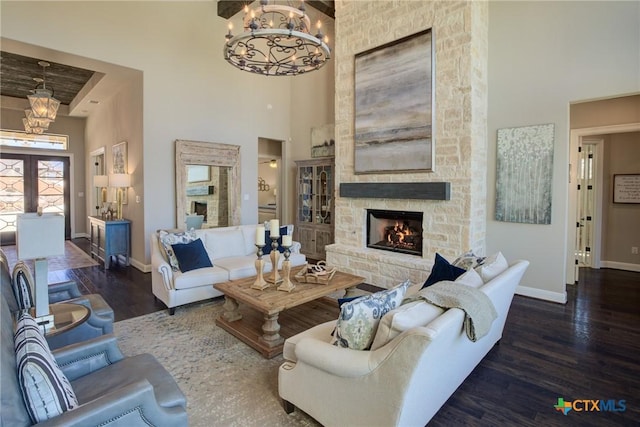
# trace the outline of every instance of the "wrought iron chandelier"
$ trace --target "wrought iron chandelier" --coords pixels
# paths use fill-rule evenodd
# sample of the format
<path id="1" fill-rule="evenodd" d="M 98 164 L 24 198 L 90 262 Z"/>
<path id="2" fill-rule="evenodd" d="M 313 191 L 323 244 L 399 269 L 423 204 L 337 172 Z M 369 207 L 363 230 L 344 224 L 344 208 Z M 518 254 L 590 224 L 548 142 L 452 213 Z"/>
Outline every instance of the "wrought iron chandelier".
<path id="1" fill-rule="evenodd" d="M 229 22 L 229 32 L 225 35 L 224 57 L 229 63 L 242 70 L 267 76 L 293 76 L 321 68 L 330 58 L 331 50 L 327 44 L 328 38 L 321 32 L 321 22 L 318 21 L 316 35 L 311 34 L 310 23 L 303 0 L 298 8 L 287 5 L 269 4 L 269 0 L 260 0 L 260 7 L 256 11 L 245 5 L 243 24 L 244 32 L 234 36 L 232 33 L 233 25 Z"/>
<path id="2" fill-rule="evenodd" d="M 34 78 L 37 84 L 36 88 L 32 90 L 32 94 L 28 96 L 30 104 L 30 108 L 25 110 L 26 117 L 22 120 L 27 133 L 41 134 L 48 129 L 49 124 L 55 120 L 60 103 L 57 99 L 53 98 L 53 91 L 46 88 L 45 75 L 45 69 L 51 65 L 48 62 L 42 61 L 37 62 L 43 69 L 43 75 L 42 79 L 38 78 Z"/>

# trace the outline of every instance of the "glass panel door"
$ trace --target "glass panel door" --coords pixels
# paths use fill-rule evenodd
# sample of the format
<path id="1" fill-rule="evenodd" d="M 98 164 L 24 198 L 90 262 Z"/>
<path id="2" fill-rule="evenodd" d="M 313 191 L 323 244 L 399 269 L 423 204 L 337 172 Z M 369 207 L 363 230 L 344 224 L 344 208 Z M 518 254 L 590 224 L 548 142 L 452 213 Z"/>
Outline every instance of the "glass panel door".
<path id="1" fill-rule="evenodd" d="M 16 218 L 17 214 L 25 212 L 24 201 L 24 183 L 25 163 L 23 159 L 12 159 L 2 158 L 0 161 L 0 231 L 4 235 L 5 232 L 10 233 L 15 233 L 16 229 Z"/>
<path id="2" fill-rule="evenodd" d="M 10 154 L 3 153 L 0 163 L 0 235 L 3 245 L 15 244 L 16 216 L 21 213 L 37 211 L 38 206 L 42 207 L 43 212 L 61 213 L 65 215 L 65 238 L 71 238 L 69 207 L 69 158 L 63 157 Z"/>

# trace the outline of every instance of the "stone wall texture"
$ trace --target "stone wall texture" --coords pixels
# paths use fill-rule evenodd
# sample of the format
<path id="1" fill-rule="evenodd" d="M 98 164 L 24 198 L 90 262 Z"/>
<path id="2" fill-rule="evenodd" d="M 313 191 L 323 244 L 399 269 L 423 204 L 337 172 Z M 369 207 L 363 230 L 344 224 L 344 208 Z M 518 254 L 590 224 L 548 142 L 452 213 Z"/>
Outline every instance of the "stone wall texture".
<path id="1" fill-rule="evenodd" d="M 345 271 L 365 277 L 367 283 L 388 288 L 408 278 L 414 283 L 422 282 L 428 277 L 436 251 L 449 260 L 470 249 L 484 255 L 487 207 L 486 194 L 488 7 L 487 2 L 469 1 L 379 1 L 367 2 L 337 0 L 336 4 L 335 57 L 336 161 L 335 243 L 327 247 L 327 262 Z M 429 172 L 354 174 L 354 55 L 387 43 L 419 32 L 432 28 L 435 52 L 435 120 L 433 126 L 435 148 L 434 169 Z M 366 209 L 385 209 L 424 212 L 423 257 L 366 248 Z M 339 197 L 339 182 L 439 182 L 451 182 L 451 201 L 344 198 Z"/>

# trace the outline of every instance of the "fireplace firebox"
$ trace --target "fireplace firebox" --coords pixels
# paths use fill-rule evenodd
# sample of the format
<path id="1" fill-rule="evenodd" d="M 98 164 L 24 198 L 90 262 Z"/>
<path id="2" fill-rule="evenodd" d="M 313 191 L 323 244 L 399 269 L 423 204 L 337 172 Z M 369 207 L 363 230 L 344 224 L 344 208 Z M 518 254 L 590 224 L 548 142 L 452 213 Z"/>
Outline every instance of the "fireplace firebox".
<path id="1" fill-rule="evenodd" d="M 411 212 L 387 210 L 379 210 L 367 209 L 367 247 L 372 248 L 415 255 L 422 256 L 423 222 L 423 212 Z"/>

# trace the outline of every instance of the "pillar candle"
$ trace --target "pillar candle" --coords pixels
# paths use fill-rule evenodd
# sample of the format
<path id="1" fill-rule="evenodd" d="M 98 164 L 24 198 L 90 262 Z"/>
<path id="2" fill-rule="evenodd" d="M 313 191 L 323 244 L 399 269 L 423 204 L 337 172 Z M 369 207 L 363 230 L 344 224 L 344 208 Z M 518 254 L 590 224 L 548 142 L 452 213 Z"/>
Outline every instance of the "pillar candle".
<path id="1" fill-rule="evenodd" d="M 286 247 L 290 247 L 292 244 L 292 236 L 290 235 L 283 235 L 282 238 L 282 246 Z"/>
<path id="2" fill-rule="evenodd" d="M 257 226 L 256 231 L 256 237 L 255 241 L 256 245 L 260 246 L 264 246 L 265 244 L 265 227 L 263 226 Z"/>
<path id="3" fill-rule="evenodd" d="M 270 220 L 270 236 L 272 237 L 276 237 L 276 238 L 280 236 L 279 229 L 280 228 L 278 219 L 274 219 Z"/>

